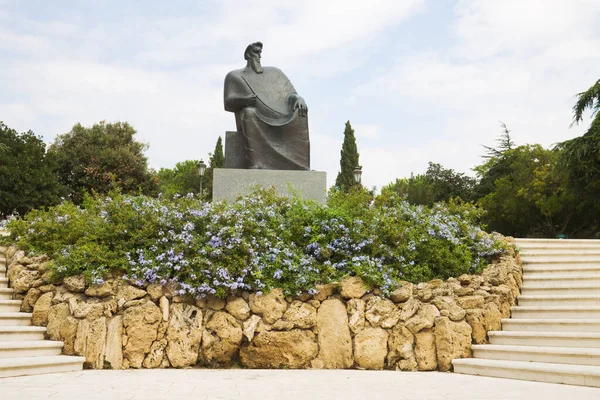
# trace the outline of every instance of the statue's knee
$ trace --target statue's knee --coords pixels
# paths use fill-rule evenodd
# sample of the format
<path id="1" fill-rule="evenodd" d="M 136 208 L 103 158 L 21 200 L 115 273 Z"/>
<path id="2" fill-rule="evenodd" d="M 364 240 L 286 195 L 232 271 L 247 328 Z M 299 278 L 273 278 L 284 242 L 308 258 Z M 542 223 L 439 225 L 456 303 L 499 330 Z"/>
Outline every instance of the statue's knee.
<path id="1" fill-rule="evenodd" d="M 255 108 L 253 107 L 245 107 L 241 112 L 241 117 L 242 119 L 246 119 L 253 118 L 257 113 Z"/>

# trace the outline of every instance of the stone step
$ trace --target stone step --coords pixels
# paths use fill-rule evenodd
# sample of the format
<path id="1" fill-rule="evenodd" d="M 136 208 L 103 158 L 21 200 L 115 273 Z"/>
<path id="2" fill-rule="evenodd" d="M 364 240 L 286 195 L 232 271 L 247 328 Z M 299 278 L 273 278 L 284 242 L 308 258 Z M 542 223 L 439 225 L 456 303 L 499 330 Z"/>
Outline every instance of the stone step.
<path id="1" fill-rule="evenodd" d="M 42 341 L 32 341 L 0 342 L 0 359 L 22 357 L 34 357 L 53 356 L 61 354 L 64 343 L 59 341 L 40 340 Z"/>
<path id="2" fill-rule="evenodd" d="M 21 306 L 22 300 L 0 300 L 0 313 L 9 312 L 19 312 Z"/>
<path id="3" fill-rule="evenodd" d="M 32 313 L 27 313 L 15 312 L 13 313 L 0 313 L 0 326 L 27 326 L 31 325 Z"/>
<path id="4" fill-rule="evenodd" d="M 592 265 L 596 265 L 600 264 L 600 256 L 587 256 L 583 257 L 569 256 L 559 256 L 553 257 L 543 256 L 545 257 L 540 256 L 540 257 L 529 258 L 525 257 L 525 259 L 522 258 L 523 265 L 552 265 L 561 264 L 570 265 L 577 264 Z"/>
<path id="5" fill-rule="evenodd" d="M 83 369 L 84 357 L 62 356 L 29 357 L 12 358 L 0 359 L 0 378 L 7 377 L 48 373 L 53 373 L 79 371 Z"/>
<path id="6" fill-rule="evenodd" d="M 588 283 L 568 282 L 564 283 L 558 282 L 554 282 L 551 284 L 546 283 L 542 284 L 523 284 L 521 291 L 522 295 L 532 296 L 543 295 L 563 295 L 592 296 L 600 294 L 600 285 L 592 283 Z"/>
<path id="7" fill-rule="evenodd" d="M 530 249 L 525 251 L 521 251 L 520 255 L 522 260 L 529 259 L 533 259 L 541 257 L 546 257 L 550 258 L 559 257 L 574 257 L 578 258 L 587 257 L 592 256 L 590 257 L 596 258 L 600 257 L 600 247 L 591 249 L 587 248 L 581 249 L 582 248 L 560 249 L 554 249 L 534 250 Z"/>
<path id="8" fill-rule="evenodd" d="M 585 273 L 585 277 L 583 273 L 576 275 L 562 274 L 558 274 L 542 276 L 538 274 L 525 274 L 523 278 L 523 284 L 526 285 L 551 286 L 558 284 L 560 285 L 581 284 L 600 286 L 600 276 L 595 276 L 587 275 L 590 273 Z"/>
<path id="9" fill-rule="evenodd" d="M 0 341 L 4 342 L 5 341 L 29 341 L 44 340 L 44 334 L 46 331 L 46 327 L 30 326 L 0 326 Z"/>
<path id="10" fill-rule="evenodd" d="M 568 274 L 579 273 L 596 272 L 600 272 L 600 265 L 589 264 L 572 264 L 568 265 L 562 264 L 552 264 L 550 265 L 523 265 L 523 270 L 524 274 L 534 273 L 535 274 Z"/>
<path id="11" fill-rule="evenodd" d="M 14 290 L 10 288 L 0 288 L 0 300 L 10 300 L 12 299 Z"/>
<path id="12" fill-rule="evenodd" d="M 520 295 L 518 298 L 518 305 L 521 306 L 600 306 L 600 291 L 599 294 L 595 296 L 587 295 L 589 296 L 567 295 L 536 295 L 538 296 Z"/>
<path id="13" fill-rule="evenodd" d="M 0 288 L 7 288 L 8 286 L 8 278 L 2 277 L 0 277 Z"/>
<path id="14" fill-rule="evenodd" d="M 600 246 L 600 239 L 547 239 L 519 238 L 514 240 L 518 246 L 539 245 L 543 244 L 548 245 L 566 246 L 591 245 L 595 245 Z"/>
<path id="15" fill-rule="evenodd" d="M 512 361 L 468 358 L 470 359 L 453 359 L 454 371 L 458 373 L 503 378 L 565 384 L 595 387 L 600 387 L 600 367 L 563 364 Z"/>
<path id="16" fill-rule="evenodd" d="M 517 331 L 492 331 L 487 333 L 491 344 L 498 345 L 533 346 L 558 347 L 573 347 L 600 348 L 600 332 L 594 333 L 572 332 L 539 332 Z"/>
<path id="17" fill-rule="evenodd" d="M 472 345 L 473 354 L 474 358 L 534 362 L 565 364 L 600 366 L 600 349 L 596 349 L 565 347 L 520 346 L 508 345 L 499 345 L 485 344 L 483 345 Z"/>
<path id="18" fill-rule="evenodd" d="M 593 332 L 600 333 L 600 320 L 596 319 L 502 319 L 502 331 L 516 331 L 539 332 L 584 332 L 589 333 Z"/>
<path id="19" fill-rule="evenodd" d="M 511 317 L 517 319 L 521 318 L 530 319 L 598 319 L 600 322 L 600 306 L 567 306 L 563 307 L 557 306 L 519 306 L 515 307 L 511 307 Z"/>
<path id="20" fill-rule="evenodd" d="M 3 255 L 1 258 L 0 256 L 0 265 L 5 266 L 6 264 L 6 259 Z"/>

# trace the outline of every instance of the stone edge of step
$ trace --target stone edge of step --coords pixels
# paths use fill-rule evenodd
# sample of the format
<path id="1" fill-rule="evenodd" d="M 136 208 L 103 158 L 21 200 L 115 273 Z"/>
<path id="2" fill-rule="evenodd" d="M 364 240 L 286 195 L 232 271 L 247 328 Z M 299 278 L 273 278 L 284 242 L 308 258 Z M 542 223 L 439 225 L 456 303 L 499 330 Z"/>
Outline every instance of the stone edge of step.
<path id="1" fill-rule="evenodd" d="M 55 348 L 61 348 L 61 350 L 65 343 L 61 341 L 41 340 L 34 341 L 4 341 L 0 342 L 0 350 L 16 349 L 20 349 Z"/>
<path id="2" fill-rule="evenodd" d="M 43 327 L 33 326 L 0 326 L 0 333 L 5 333 L 26 332 L 46 332 L 47 328 Z"/>
<path id="3" fill-rule="evenodd" d="M 29 319 L 33 317 L 33 313 L 13 312 L 0 312 L 0 319 L 12 319 L 16 318 L 21 319 Z"/>
<path id="4" fill-rule="evenodd" d="M 582 324 L 596 324 L 600 325 L 600 319 L 592 319 L 588 318 L 576 319 L 571 319 L 559 318 L 553 319 L 547 318 L 543 319 L 521 318 L 507 318 L 505 319 L 501 319 L 501 324 L 514 322 L 518 323 L 531 324 L 567 324 L 571 325 Z"/>
<path id="5" fill-rule="evenodd" d="M 551 363 L 516 361 L 497 360 L 472 358 L 463 358 L 459 359 L 455 359 L 451 362 L 455 365 L 473 365 L 483 367 L 492 367 L 509 370 L 523 370 L 540 372 L 565 374 L 574 375 L 584 375 L 600 377 L 600 367 L 596 366 Z"/>
<path id="6" fill-rule="evenodd" d="M 24 357 L 8 358 L 0 359 L 0 369 L 17 368 L 30 368 L 38 366 L 47 365 L 81 364 L 85 361 L 85 357 L 73 356 L 59 355 L 57 356 Z"/>
<path id="7" fill-rule="evenodd" d="M 585 356 L 600 357 L 600 349 L 591 348 L 575 347 L 543 346 L 513 345 L 491 344 L 484 344 L 482 345 L 472 345 L 472 350 L 476 351 L 480 350 L 484 351 L 500 353 L 509 352 L 523 354 L 542 354 L 580 356 Z"/>
<path id="8" fill-rule="evenodd" d="M 488 332 L 488 337 L 504 337 L 527 338 L 549 338 L 572 339 L 600 339 L 600 332 L 597 333 L 593 332 L 550 332 L 536 331 L 532 332 L 528 331 L 492 331 Z"/>

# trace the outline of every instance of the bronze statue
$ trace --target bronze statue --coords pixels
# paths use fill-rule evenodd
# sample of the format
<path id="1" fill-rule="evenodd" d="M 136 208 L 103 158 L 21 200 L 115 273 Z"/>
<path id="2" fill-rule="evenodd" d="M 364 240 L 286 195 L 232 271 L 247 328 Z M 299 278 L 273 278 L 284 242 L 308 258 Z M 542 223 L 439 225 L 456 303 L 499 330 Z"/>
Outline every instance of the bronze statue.
<path id="1" fill-rule="evenodd" d="M 256 42 L 248 45 L 243 56 L 247 61 L 247 67 L 229 72 L 225 78 L 224 91 L 224 106 L 226 111 L 235 113 L 237 132 L 232 140 L 240 144 L 235 147 L 238 154 L 234 155 L 226 149 L 226 165 L 235 165 L 239 168 L 287 170 L 310 170 L 310 150 L 307 114 L 308 110 L 305 102 L 297 93 L 290 81 L 281 70 L 274 67 L 261 67 L 262 42 Z M 228 161 L 227 157 L 235 157 L 236 161 Z M 230 144 L 226 142 L 226 148 Z"/>

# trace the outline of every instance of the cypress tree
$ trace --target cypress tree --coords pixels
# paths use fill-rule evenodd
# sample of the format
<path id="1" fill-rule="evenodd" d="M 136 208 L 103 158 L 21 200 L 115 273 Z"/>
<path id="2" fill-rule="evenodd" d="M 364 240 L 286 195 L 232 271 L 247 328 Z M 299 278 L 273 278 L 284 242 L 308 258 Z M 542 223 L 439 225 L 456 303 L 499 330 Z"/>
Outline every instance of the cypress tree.
<path id="1" fill-rule="evenodd" d="M 209 153 L 209 164 L 206 170 L 204 180 L 205 185 L 204 185 L 206 192 L 207 196 L 207 200 L 212 200 L 213 190 L 213 170 L 216 168 L 224 168 L 224 154 L 223 150 L 222 139 L 219 135 L 213 154 Z"/>
<path id="2" fill-rule="evenodd" d="M 353 172 L 358 165 L 359 167 L 359 155 L 357 148 L 356 141 L 353 128 L 351 126 L 350 121 L 347 121 L 345 125 L 344 135 L 344 139 L 341 152 L 340 167 L 340 171 L 337 176 L 336 181 L 336 186 L 345 191 L 347 191 L 353 186 L 358 185 L 354 179 Z"/>

